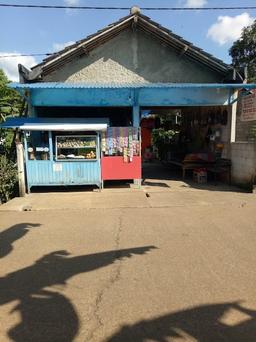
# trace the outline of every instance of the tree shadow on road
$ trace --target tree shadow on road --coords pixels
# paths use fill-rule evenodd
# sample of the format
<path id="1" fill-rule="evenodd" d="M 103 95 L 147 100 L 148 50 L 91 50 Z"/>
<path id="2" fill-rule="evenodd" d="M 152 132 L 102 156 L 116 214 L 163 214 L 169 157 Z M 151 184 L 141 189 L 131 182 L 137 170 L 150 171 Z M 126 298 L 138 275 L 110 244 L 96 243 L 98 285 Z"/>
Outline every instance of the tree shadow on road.
<path id="1" fill-rule="evenodd" d="M 25 223 L 20 223 L 22 224 L 17 224 L 12 226 L 4 231 L 0 232 L 0 258 L 2 258 L 8 255 L 13 249 L 13 243 L 17 240 L 21 238 L 29 232 L 30 228 L 33 228 L 41 226 L 41 224 Z"/>
<path id="2" fill-rule="evenodd" d="M 68 279 L 81 273 L 88 272 L 107 266 L 118 260 L 131 257 L 134 255 L 143 255 L 156 247 L 153 246 L 141 247 L 110 251 L 99 253 L 72 257 L 68 257 L 69 253 L 65 251 L 56 251 L 46 255 L 39 259 L 32 265 L 9 274 L 4 277 L 0 278 L 0 305 L 4 305 L 13 301 L 18 300 L 19 302 L 12 312 L 17 311 L 21 314 L 21 322 L 17 325 L 9 330 L 8 335 L 13 341 L 20 342 L 51 342 L 55 341 L 68 342 L 73 340 L 79 330 L 79 318 L 70 300 L 61 294 L 48 288 L 54 285 L 66 285 Z"/>
<path id="3" fill-rule="evenodd" d="M 106 340 L 106 342 L 144 342 L 153 341 L 157 342 L 184 341 L 211 342 L 256 342 L 256 311 L 242 307 L 239 302 L 227 302 L 229 303 L 212 304 L 200 306 L 189 309 L 168 314 L 152 319 L 141 321 L 133 325 L 124 326 L 115 334 Z"/>

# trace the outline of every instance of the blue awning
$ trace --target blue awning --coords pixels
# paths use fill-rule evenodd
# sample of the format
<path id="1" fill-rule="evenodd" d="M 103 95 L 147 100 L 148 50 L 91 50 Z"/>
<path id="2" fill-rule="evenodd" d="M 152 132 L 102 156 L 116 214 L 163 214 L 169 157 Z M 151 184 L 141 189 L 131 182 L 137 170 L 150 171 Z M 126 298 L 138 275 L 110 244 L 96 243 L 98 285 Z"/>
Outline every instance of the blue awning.
<path id="1" fill-rule="evenodd" d="M 81 83 L 44 82 L 40 83 L 33 83 L 27 84 L 13 83 L 9 86 L 18 91 L 30 102 L 32 106 L 68 106 L 72 107 L 79 106 L 95 107 L 128 106 L 201 106 L 228 105 L 233 102 L 233 94 L 235 90 L 244 89 L 256 89 L 256 84 L 245 84 L 193 83 L 139 83 L 135 84 L 131 83 L 105 84 Z"/>
<path id="2" fill-rule="evenodd" d="M 105 118 L 47 118 L 43 118 L 19 117 L 15 117 L 13 118 L 7 118 L 6 121 L 1 124 L 0 125 L 1 128 L 18 128 L 23 131 L 105 131 L 109 123 L 109 119 Z"/>
<path id="3" fill-rule="evenodd" d="M 148 88 L 152 89 L 157 88 L 174 88 L 203 89 L 240 89 L 244 88 L 251 89 L 256 89 L 256 83 L 249 84 L 239 83 L 241 84 L 233 83 L 229 84 L 221 83 L 76 83 L 54 82 L 40 82 L 38 83 L 27 83 L 23 84 L 19 83 L 10 83 L 10 87 L 18 90 L 19 89 L 139 89 Z"/>

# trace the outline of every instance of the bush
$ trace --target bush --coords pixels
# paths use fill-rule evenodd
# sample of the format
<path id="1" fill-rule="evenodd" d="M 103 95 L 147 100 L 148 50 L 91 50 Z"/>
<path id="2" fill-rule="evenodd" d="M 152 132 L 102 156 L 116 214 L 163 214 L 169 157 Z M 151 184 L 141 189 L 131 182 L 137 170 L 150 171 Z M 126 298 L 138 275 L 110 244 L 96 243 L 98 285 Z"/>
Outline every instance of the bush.
<path id="1" fill-rule="evenodd" d="M 18 183 L 17 164 L 12 161 L 7 159 L 6 155 L 0 155 L 0 203 L 6 202 L 10 199 L 15 196 L 17 189 Z"/>
<path id="2" fill-rule="evenodd" d="M 152 141 L 154 146 L 157 147 L 159 156 L 161 160 L 165 158 L 165 155 L 169 147 L 170 142 L 172 141 L 176 133 L 176 131 L 172 130 L 166 130 L 163 128 L 159 128 L 157 129 L 153 129 L 152 132 Z"/>

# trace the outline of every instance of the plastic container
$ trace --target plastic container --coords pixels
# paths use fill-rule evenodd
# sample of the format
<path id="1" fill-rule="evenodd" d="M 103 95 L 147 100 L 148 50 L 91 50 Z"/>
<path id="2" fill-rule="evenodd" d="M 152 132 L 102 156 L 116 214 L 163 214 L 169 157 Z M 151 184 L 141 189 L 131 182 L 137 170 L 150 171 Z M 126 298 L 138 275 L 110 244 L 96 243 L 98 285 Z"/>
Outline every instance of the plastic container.
<path id="1" fill-rule="evenodd" d="M 193 172 L 193 178 L 194 182 L 201 184 L 203 184 L 207 183 L 207 170 L 205 169 L 194 169 Z"/>

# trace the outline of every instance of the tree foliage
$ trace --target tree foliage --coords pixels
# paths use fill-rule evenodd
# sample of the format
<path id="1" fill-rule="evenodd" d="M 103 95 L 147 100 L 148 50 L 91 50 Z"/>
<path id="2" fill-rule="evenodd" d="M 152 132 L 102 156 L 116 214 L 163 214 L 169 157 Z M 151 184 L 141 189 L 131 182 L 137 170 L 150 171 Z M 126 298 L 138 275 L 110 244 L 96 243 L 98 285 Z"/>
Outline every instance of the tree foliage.
<path id="1" fill-rule="evenodd" d="M 253 24 L 243 29 L 242 33 L 241 38 L 234 42 L 229 52 L 232 58 L 233 65 L 238 68 L 243 68 L 248 65 L 248 76 L 250 81 L 256 81 L 256 19 Z"/>
<path id="2" fill-rule="evenodd" d="M 16 194 L 17 190 L 18 183 L 17 166 L 14 162 L 8 159 L 6 155 L 0 155 L 0 204 L 4 202 L 6 202 Z"/>
<path id="3" fill-rule="evenodd" d="M 174 137 L 176 133 L 176 131 L 172 129 L 168 130 L 167 130 L 163 128 L 159 128 L 157 129 L 153 129 L 152 132 L 152 141 L 154 146 L 157 147 L 159 156 L 161 160 L 165 158 L 165 154 L 167 151 L 170 143 Z"/>
<path id="4" fill-rule="evenodd" d="M 12 147 L 13 138 L 14 134 L 12 131 L 2 130 L 0 128 L 0 203 L 8 201 L 12 197 L 14 196 L 17 190 L 17 166 L 15 162 L 16 157 Z M 22 102 L 21 98 L 16 91 L 13 90 L 8 87 L 9 80 L 0 68 L 0 123 L 5 120 L 9 116 L 15 116 L 19 115 L 22 111 Z"/>
<path id="5" fill-rule="evenodd" d="M 2 69 L 0 69 L 0 123 L 4 121 L 7 117 L 12 116 L 19 116 L 23 110 L 23 106 L 22 99 L 18 93 L 14 90 L 8 87 L 8 85 L 10 82 Z M 5 130 L 0 130 L 0 153 L 6 152 L 10 153 L 11 146 L 13 139 L 13 132 Z"/>
<path id="6" fill-rule="evenodd" d="M 21 98 L 18 93 L 14 90 L 8 87 L 8 85 L 10 82 L 2 69 L 0 69 L 0 110 L 1 120 L 5 120 L 6 116 L 11 116 L 17 115 L 21 112 L 22 106 L 22 102 Z"/>

